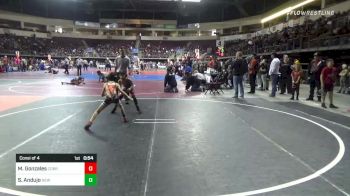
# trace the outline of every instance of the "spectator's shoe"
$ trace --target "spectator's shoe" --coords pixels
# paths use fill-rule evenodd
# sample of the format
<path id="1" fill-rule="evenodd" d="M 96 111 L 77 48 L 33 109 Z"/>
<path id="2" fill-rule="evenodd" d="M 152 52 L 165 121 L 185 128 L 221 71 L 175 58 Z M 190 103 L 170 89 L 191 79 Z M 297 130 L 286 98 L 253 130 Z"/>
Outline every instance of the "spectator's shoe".
<path id="1" fill-rule="evenodd" d="M 241 99 L 244 99 L 244 96 L 240 96 Z"/>
<path id="2" fill-rule="evenodd" d="M 248 94 L 255 94 L 255 92 L 249 91 Z"/>
<path id="3" fill-rule="evenodd" d="M 140 110 L 138 110 L 138 114 L 142 114 L 142 111 Z"/>
<path id="4" fill-rule="evenodd" d="M 334 109 L 338 109 L 338 107 L 332 104 L 330 104 L 329 107 Z"/>
<path id="5" fill-rule="evenodd" d="M 84 127 L 84 128 L 86 131 L 90 131 L 90 127 L 92 126 L 92 122 L 88 122 Z"/>
<path id="6" fill-rule="evenodd" d="M 326 103 L 322 103 L 321 105 L 323 108 L 327 108 L 325 104 Z"/>
<path id="7" fill-rule="evenodd" d="M 290 100 L 294 100 L 294 97 L 291 97 Z"/>
<path id="8" fill-rule="evenodd" d="M 126 99 L 125 104 L 127 104 L 128 106 L 129 102 L 128 99 L 127 101 Z"/>
<path id="9" fill-rule="evenodd" d="M 319 96 L 317 101 L 320 102 L 321 102 L 321 98 Z"/>
<path id="10" fill-rule="evenodd" d="M 276 96 L 271 94 L 270 93 L 269 97 L 273 97 L 274 98 Z"/>
<path id="11" fill-rule="evenodd" d="M 127 121 L 126 117 L 124 117 L 123 120 L 124 123 L 128 123 L 128 119 Z"/>
<path id="12" fill-rule="evenodd" d="M 112 109 L 111 114 L 115 114 L 115 110 L 113 110 Z"/>
<path id="13" fill-rule="evenodd" d="M 337 93 L 341 93 L 340 89 L 338 92 L 337 90 Z"/>
<path id="14" fill-rule="evenodd" d="M 297 98 L 296 96 L 296 100 L 299 100 L 298 96 Z"/>
<path id="15" fill-rule="evenodd" d="M 314 99 L 309 97 L 310 98 L 305 99 L 308 101 L 314 101 Z"/>
<path id="16" fill-rule="evenodd" d="M 238 96 L 234 96 L 231 98 L 236 99 L 238 98 Z"/>

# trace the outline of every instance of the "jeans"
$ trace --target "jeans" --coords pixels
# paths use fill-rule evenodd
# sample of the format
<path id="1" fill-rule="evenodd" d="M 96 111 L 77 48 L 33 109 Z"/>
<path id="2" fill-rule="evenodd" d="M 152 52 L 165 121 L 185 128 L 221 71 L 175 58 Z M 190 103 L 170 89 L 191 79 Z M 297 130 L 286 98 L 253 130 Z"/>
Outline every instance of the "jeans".
<path id="1" fill-rule="evenodd" d="M 318 100 L 321 100 L 321 95 L 320 91 L 321 87 L 321 84 L 319 80 L 311 79 L 310 80 L 310 92 L 309 99 L 313 99 L 314 97 L 315 92 L 314 94 L 315 89 L 317 89 L 316 93 Z"/>
<path id="2" fill-rule="evenodd" d="M 250 91 L 251 93 L 255 93 L 255 89 L 256 85 L 255 87 L 256 83 L 256 74 L 251 74 L 249 75 L 250 85 Z"/>
<path id="3" fill-rule="evenodd" d="M 288 94 L 291 94 L 292 92 L 292 82 L 291 77 L 287 76 L 285 77 L 281 77 L 280 81 L 279 82 L 280 86 L 281 94 L 283 94 L 287 91 Z"/>
<path id="4" fill-rule="evenodd" d="M 238 89 L 240 92 L 240 97 L 244 97 L 243 79 L 243 76 L 233 76 L 234 90 L 234 97 L 238 97 Z"/>
<path id="5" fill-rule="evenodd" d="M 263 90 L 267 90 L 267 74 L 262 74 L 260 75 L 261 79 L 261 89 Z"/>
<path id="6" fill-rule="evenodd" d="M 275 97 L 274 96 L 276 95 L 278 80 L 278 75 L 276 74 L 272 74 L 271 77 L 272 83 L 272 87 L 271 96 Z"/>

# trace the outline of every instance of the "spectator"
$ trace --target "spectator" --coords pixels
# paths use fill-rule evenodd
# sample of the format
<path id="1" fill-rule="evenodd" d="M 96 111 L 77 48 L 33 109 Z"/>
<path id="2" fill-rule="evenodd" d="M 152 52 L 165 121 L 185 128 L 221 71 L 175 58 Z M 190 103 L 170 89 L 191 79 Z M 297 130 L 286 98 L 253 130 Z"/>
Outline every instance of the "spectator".
<path id="1" fill-rule="evenodd" d="M 335 80 L 335 70 L 333 66 L 334 66 L 334 60 L 332 59 L 328 59 L 326 62 L 326 67 L 323 68 L 321 72 L 320 79 L 322 91 L 322 102 L 321 106 L 324 108 L 327 108 L 325 104 L 325 99 L 328 92 L 330 104 L 329 107 L 332 108 L 336 109 L 337 107 L 333 103 L 333 91 Z"/>
<path id="2" fill-rule="evenodd" d="M 125 49 L 122 49 L 120 53 L 122 54 L 120 56 L 116 58 L 115 63 L 116 67 L 115 68 L 115 72 L 116 72 L 122 75 L 127 75 L 129 66 L 130 66 L 130 61 L 129 57 L 126 56 L 126 54 Z"/>
<path id="3" fill-rule="evenodd" d="M 268 66 L 266 60 L 262 55 L 260 58 L 259 72 L 260 80 L 260 90 L 264 91 L 267 90 L 268 90 L 267 83 L 267 68 Z"/>
<path id="4" fill-rule="evenodd" d="M 280 90 L 281 90 L 280 94 L 285 94 L 286 91 L 286 89 L 288 94 L 291 94 L 292 91 L 291 90 L 292 85 L 291 76 L 291 71 L 292 73 L 290 62 L 288 55 L 284 55 L 283 58 L 283 62 L 281 65 L 280 69 L 280 73 L 281 73 L 279 82 L 280 86 Z"/>
<path id="5" fill-rule="evenodd" d="M 173 73 L 173 69 L 172 67 L 168 67 L 167 72 L 166 76 L 165 74 L 164 85 L 164 92 L 173 92 L 178 93 L 177 84 L 176 77 L 175 79 L 175 74 Z"/>
<path id="6" fill-rule="evenodd" d="M 294 100 L 296 93 L 296 100 L 299 100 L 299 92 L 300 86 L 302 75 L 303 71 L 302 73 L 300 62 L 297 60 L 296 59 L 293 66 L 293 70 L 291 74 L 292 84 L 292 97 L 289 99 Z"/>
<path id="7" fill-rule="evenodd" d="M 233 75 L 234 91 L 234 97 L 232 98 L 238 98 L 238 91 L 239 89 L 240 97 L 243 98 L 244 98 L 243 78 L 243 76 L 247 71 L 248 67 L 247 63 L 245 59 L 243 59 L 243 53 L 239 51 L 236 54 L 236 58 L 233 62 L 231 67 Z"/>
<path id="8" fill-rule="evenodd" d="M 272 61 L 270 65 L 269 74 L 271 78 L 272 82 L 272 90 L 270 96 L 271 97 L 275 97 L 276 95 L 278 81 L 278 77 L 280 73 L 279 71 L 280 67 L 280 61 L 277 57 L 277 55 L 276 53 L 272 53 L 271 57 L 272 59 Z"/>
<path id="9" fill-rule="evenodd" d="M 5 72 L 9 72 L 9 64 L 8 57 L 5 55 L 3 58 L 2 63 L 3 61 L 3 65 L 5 68 Z"/>
<path id="10" fill-rule="evenodd" d="M 314 95 L 314 91 L 316 87 L 317 91 L 318 92 L 316 92 L 319 103 L 321 100 L 321 91 L 320 93 L 321 87 L 320 76 L 322 71 L 325 66 L 325 62 L 323 61 L 321 56 L 318 52 L 314 54 L 314 58 L 311 62 L 308 69 L 309 77 L 310 92 L 309 97 L 305 100 L 313 101 Z"/>
<path id="11" fill-rule="evenodd" d="M 250 91 L 247 93 L 253 94 L 255 93 L 256 83 L 256 79 L 258 68 L 258 62 L 256 58 L 257 58 L 256 55 L 253 55 L 252 59 L 250 61 L 248 66 L 248 70 L 250 85 Z"/>
<path id="12" fill-rule="evenodd" d="M 346 93 L 346 89 L 347 87 L 346 83 L 348 76 L 349 73 L 348 68 L 346 64 L 343 64 L 342 67 L 342 69 L 340 73 L 339 72 L 340 80 L 340 88 L 338 92 L 338 93 L 342 93 L 344 94 Z"/>

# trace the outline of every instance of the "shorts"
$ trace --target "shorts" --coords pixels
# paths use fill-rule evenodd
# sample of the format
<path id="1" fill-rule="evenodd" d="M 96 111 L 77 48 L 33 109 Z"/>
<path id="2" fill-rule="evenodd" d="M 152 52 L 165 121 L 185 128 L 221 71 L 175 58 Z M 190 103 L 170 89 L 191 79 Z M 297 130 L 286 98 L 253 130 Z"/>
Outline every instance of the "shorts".
<path id="1" fill-rule="evenodd" d="M 323 90 L 324 92 L 328 92 L 333 91 L 334 85 L 332 84 L 324 84 Z"/>
<path id="2" fill-rule="evenodd" d="M 116 105 L 119 101 L 119 99 L 114 97 L 112 98 L 107 98 L 104 100 L 104 104 L 108 105 L 114 103 L 116 103 Z"/>

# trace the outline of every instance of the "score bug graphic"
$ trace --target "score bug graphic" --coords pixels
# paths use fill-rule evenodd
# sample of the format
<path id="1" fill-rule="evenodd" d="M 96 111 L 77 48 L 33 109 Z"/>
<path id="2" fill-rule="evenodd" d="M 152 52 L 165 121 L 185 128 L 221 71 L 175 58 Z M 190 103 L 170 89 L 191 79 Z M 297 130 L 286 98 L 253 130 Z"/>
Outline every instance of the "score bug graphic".
<path id="1" fill-rule="evenodd" d="M 16 154 L 16 185 L 19 186 L 97 186 L 97 154 Z"/>
<path id="2" fill-rule="evenodd" d="M 85 162 L 85 186 L 95 186 L 97 182 L 97 176 L 96 178 L 97 170 L 97 166 L 96 162 Z"/>

